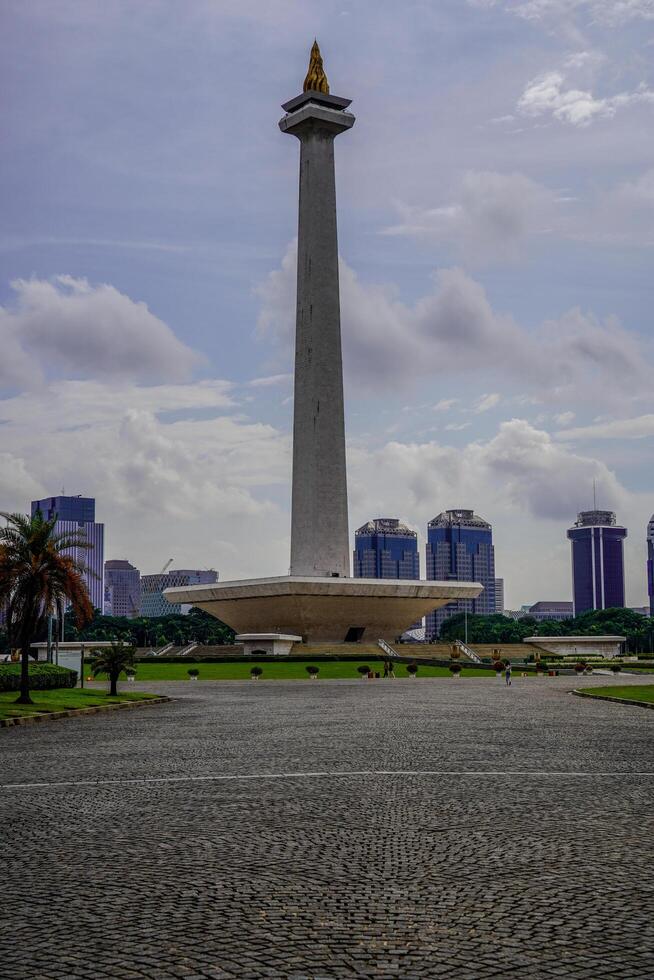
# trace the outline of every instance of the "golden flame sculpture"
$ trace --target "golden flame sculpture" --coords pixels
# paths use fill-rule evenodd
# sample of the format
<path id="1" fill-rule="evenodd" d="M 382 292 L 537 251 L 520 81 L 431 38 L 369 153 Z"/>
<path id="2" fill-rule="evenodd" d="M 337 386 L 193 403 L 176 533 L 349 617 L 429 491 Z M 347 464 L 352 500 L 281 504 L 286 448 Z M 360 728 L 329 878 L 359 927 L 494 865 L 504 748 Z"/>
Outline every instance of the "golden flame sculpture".
<path id="1" fill-rule="evenodd" d="M 314 40 L 310 54 L 310 59 L 308 71 L 304 81 L 303 88 L 304 92 L 311 90 L 329 94 L 329 85 L 327 77 L 324 70 L 322 57 L 317 40 Z"/>

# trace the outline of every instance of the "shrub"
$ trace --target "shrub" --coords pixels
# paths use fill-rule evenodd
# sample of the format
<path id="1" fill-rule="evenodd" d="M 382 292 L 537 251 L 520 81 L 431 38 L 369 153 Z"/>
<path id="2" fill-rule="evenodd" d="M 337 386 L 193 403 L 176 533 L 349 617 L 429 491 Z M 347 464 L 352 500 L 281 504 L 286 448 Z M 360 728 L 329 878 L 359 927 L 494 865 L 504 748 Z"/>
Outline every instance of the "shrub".
<path id="1" fill-rule="evenodd" d="M 418 666 L 417 664 L 412 662 L 407 665 L 407 672 L 411 675 L 416 675 L 418 671 Z"/>
<path id="2" fill-rule="evenodd" d="M 454 662 L 449 665 L 449 670 L 450 670 L 452 674 L 457 674 L 461 672 L 461 665 L 458 663 Z"/>
<path id="3" fill-rule="evenodd" d="M 263 673 L 263 668 L 259 666 L 252 666 L 251 671 L 250 670 L 251 676 L 258 677 L 262 675 Z"/>
<path id="4" fill-rule="evenodd" d="M 577 673 L 582 673 L 586 668 L 587 664 L 581 661 L 580 661 L 575 664 L 575 668 L 574 668 Z"/>
<path id="5" fill-rule="evenodd" d="M 618 673 L 621 671 L 621 667 L 622 665 L 618 663 L 615 663 L 611 664 L 610 669 L 613 673 Z"/>
<path id="6" fill-rule="evenodd" d="M 504 669 L 504 665 L 502 661 L 495 661 L 493 665 L 493 669 L 494 669 L 496 673 L 501 673 Z"/>
<path id="7" fill-rule="evenodd" d="M 192 668 L 188 669 L 187 674 L 191 677 L 195 677 L 199 676 L 199 669 L 195 668 Z"/>
<path id="8" fill-rule="evenodd" d="M 317 675 L 319 672 L 319 668 L 313 665 L 309 665 L 305 667 L 306 671 L 309 675 Z"/>
<path id="9" fill-rule="evenodd" d="M 362 675 L 367 675 L 370 671 L 370 667 L 367 665 L 360 665 L 357 669 L 358 673 Z"/>
<path id="10" fill-rule="evenodd" d="M 59 688 L 74 688 L 77 683 L 77 672 L 57 665 L 46 663 L 34 663 L 29 666 L 30 690 L 47 690 Z M 20 691 L 20 664 L 6 664 L 0 666 L 0 691 Z"/>

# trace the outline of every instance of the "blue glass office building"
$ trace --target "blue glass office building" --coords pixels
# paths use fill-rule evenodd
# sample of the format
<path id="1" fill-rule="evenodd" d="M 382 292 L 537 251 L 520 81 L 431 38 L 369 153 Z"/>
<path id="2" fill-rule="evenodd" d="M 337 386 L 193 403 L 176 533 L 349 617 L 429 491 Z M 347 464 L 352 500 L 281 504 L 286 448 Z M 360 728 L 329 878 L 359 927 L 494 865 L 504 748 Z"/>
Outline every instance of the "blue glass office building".
<path id="1" fill-rule="evenodd" d="M 440 634 L 442 624 L 447 618 L 467 610 L 468 614 L 489 615 L 496 611 L 495 564 L 491 525 L 471 510 L 458 509 L 442 512 L 429 523 L 426 550 L 426 576 L 428 580 L 443 581 L 478 581 L 485 587 L 475 600 L 456 600 L 428 615 L 426 619 L 426 638 L 428 642 L 436 640 Z"/>
<path id="2" fill-rule="evenodd" d="M 623 542 L 627 535 L 627 528 L 617 525 L 615 512 L 594 510 L 580 513 L 574 526 L 567 531 L 567 537 L 571 540 L 574 616 L 588 611 L 625 606 Z"/>
<path id="3" fill-rule="evenodd" d="M 102 611 L 104 604 L 104 524 L 95 522 L 95 499 L 78 496 L 67 496 L 61 495 L 31 502 L 31 512 L 33 516 L 39 509 L 47 520 L 57 516 L 56 530 L 60 533 L 75 531 L 83 531 L 91 547 L 87 549 L 72 549 L 76 558 L 84 562 L 88 570 L 84 577 L 93 607 Z"/>
<path id="4" fill-rule="evenodd" d="M 654 617 L 654 514 L 648 524 L 647 539 L 647 575 L 650 616 Z"/>
<path id="5" fill-rule="evenodd" d="M 353 555 L 353 575 L 360 578 L 395 579 L 420 579 L 419 555 L 416 532 L 397 519 L 379 518 L 370 521 L 355 531 L 355 549 Z"/>

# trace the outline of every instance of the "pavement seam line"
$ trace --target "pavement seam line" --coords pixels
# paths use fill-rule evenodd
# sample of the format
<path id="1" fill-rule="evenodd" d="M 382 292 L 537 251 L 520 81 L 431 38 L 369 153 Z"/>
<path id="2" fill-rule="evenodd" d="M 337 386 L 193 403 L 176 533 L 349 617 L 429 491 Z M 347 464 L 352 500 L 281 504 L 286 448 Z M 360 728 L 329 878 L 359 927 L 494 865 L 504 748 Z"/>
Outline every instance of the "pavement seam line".
<path id="1" fill-rule="evenodd" d="M 277 773 L 230 774 L 195 776 L 134 777 L 121 779 L 72 780 L 64 781 L 0 784 L 0 790 L 54 788 L 82 786 L 100 787 L 98 786 L 178 783 L 187 782 L 243 781 L 306 778 L 382 777 L 424 777 L 453 776 L 478 778 L 514 776 L 537 778 L 548 777 L 599 778 L 626 777 L 654 777 L 654 771 L 604 771 L 590 772 L 586 771 L 482 770 L 354 770 L 350 771 L 317 771 Z"/>

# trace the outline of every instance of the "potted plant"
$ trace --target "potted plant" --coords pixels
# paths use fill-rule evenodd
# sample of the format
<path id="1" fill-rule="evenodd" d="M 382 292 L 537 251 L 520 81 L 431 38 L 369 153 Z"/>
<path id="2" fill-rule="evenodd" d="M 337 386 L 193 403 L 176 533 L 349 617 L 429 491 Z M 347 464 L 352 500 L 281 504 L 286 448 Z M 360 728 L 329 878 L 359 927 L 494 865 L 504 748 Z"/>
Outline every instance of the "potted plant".
<path id="1" fill-rule="evenodd" d="M 362 678 L 362 679 L 366 679 L 369 673 L 370 673 L 370 669 L 369 665 L 360 665 L 357 669 Z"/>
<path id="2" fill-rule="evenodd" d="M 313 665 L 309 665 L 305 668 L 308 675 L 309 673 L 309 678 L 313 680 L 317 679 L 319 672 L 319 668 Z"/>
<path id="3" fill-rule="evenodd" d="M 133 668 L 125 668 L 125 672 L 128 682 L 134 682 L 135 678 L 136 670 Z"/>
<path id="4" fill-rule="evenodd" d="M 621 671 L 621 667 L 622 665 L 618 663 L 612 663 L 610 667 L 611 671 L 616 674 L 620 672 Z"/>
<path id="5" fill-rule="evenodd" d="M 188 675 L 191 681 L 198 681 L 199 669 L 195 668 L 191 668 L 187 672 Z"/>
<path id="6" fill-rule="evenodd" d="M 580 674 L 584 672 L 586 668 L 586 664 L 582 661 L 580 661 L 576 663 L 574 668 L 577 674 Z"/>
<path id="7" fill-rule="evenodd" d="M 417 674 L 418 670 L 418 665 L 414 662 L 412 662 L 407 665 L 407 672 L 411 678 L 415 678 Z"/>
<path id="8" fill-rule="evenodd" d="M 460 664 L 456 662 L 451 662 L 449 665 L 449 669 L 453 677 L 453 678 L 457 678 L 460 674 L 462 669 Z"/>
<path id="9" fill-rule="evenodd" d="M 263 672 L 263 668 L 259 666 L 254 666 L 251 668 L 250 675 L 252 680 L 257 680 L 261 676 Z"/>
<path id="10" fill-rule="evenodd" d="M 547 666 L 544 662 L 539 660 L 536 664 L 536 676 L 539 677 L 543 676 Z"/>

